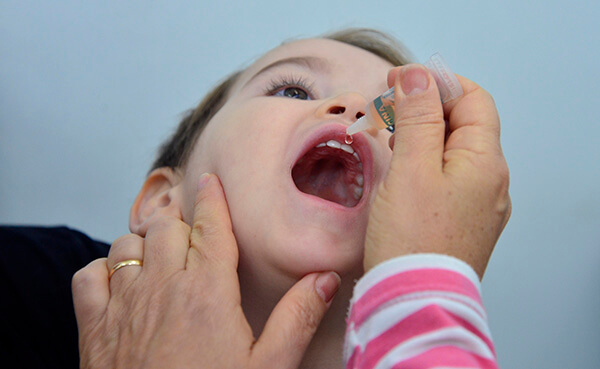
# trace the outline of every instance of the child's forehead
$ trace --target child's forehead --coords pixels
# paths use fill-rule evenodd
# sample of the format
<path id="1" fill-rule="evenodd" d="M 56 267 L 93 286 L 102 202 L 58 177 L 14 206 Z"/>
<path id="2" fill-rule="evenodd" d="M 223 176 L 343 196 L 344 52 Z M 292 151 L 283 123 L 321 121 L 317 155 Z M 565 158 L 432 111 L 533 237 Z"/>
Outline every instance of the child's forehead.
<path id="1" fill-rule="evenodd" d="M 270 50 L 257 60 L 254 64 L 260 64 L 272 61 L 279 58 L 290 56 L 303 56 L 317 54 L 325 56 L 336 56 L 336 51 L 341 50 L 346 51 L 356 49 L 355 51 L 358 51 L 362 49 L 356 47 L 336 40 L 320 38 L 313 38 L 311 39 L 303 39 L 284 43 L 281 45 Z"/>
<path id="2" fill-rule="evenodd" d="M 242 74 L 239 82 L 243 83 L 251 78 L 265 68 L 279 61 L 296 58 L 307 58 L 315 60 L 320 60 L 327 67 L 334 69 L 342 65 L 353 67 L 361 68 L 367 65 L 379 64 L 387 68 L 391 68 L 392 64 L 378 56 L 370 52 L 355 46 L 331 39 L 316 38 L 314 39 L 304 39 L 283 44 L 269 51 L 248 67 Z"/>

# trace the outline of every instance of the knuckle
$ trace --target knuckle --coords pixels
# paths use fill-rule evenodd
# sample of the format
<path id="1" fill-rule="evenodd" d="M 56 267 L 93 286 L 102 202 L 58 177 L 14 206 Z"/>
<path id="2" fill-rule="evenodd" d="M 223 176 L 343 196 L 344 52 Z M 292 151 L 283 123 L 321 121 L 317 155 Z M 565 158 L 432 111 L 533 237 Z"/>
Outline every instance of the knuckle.
<path id="1" fill-rule="evenodd" d="M 191 229 L 187 224 L 178 218 L 168 216 L 158 220 L 149 228 L 145 242 L 149 245 L 153 245 L 153 249 L 159 252 L 164 251 L 165 245 L 174 245 L 189 244 L 190 231 Z"/>
<path id="2" fill-rule="evenodd" d="M 507 198 L 508 196 L 508 192 L 510 181 L 510 175 L 508 167 L 505 161 L 503 160 L 495 166 L 495 172 L 494 179 L 495 185 L 499 193 L 502 197 Z"/>
<path id="3" fill-rule="evenodd" d="M 507 188 L 510 182 L 510 174 L 508 166 L 505 161 L 499 167 L 498 169 L 499 173 L 498 172 L 499 180 L 502 182 L 500 183 L 504 184 Z"/>
<path id="4" fill-rule="evenodd" d="M 317 327 L 319 326 L 320 320 L 313 306 L 307 298 L 302 298 L 295 301 L 291 305 L 290 309 L 293 315 L 297 320 L 301 324 L 302 330 L 308 333 L 312 333 L 316 331 Z"/>
<path id="5" fill-rule="evenodd" d="M 473 85 L 473 89 L 466 95 L 464 96 L 470 96 L 468 97 L 474 98 L 481 101 L 486 101 L 494 105 L 495 107 L 495 102 L 493 97 L 490 92 L 489 92 L 484 88 L 471 81 Z"/>
<path id="6" fill-rule="evenodd" d="M 151 239 L 160 241 L 160 243 L 166 243 L 179 242 L 188 239 L 190 232 L 190 227 L 178 217 L 166 216 L 158 219 L 150 225 L 146 237 L 147 241 Z"/>
<path id="7" fill-rule="evenodd" d="M 507 221 L 508 222 L 509 219 L 512 214 L 512 201 L 509 195 L 507 198 L 507 204 L 505 214 L 505 225 Z"/>
<path id="8" fill-rule="evenodd" d="M 203 239 L 208 239 L 216 237 L 218 237 L 219 232 L 217 227 L 208 223 L 209 222 L 196 222 L 193 227 L 195 232 Z"/>
<path id="9" fill-rule="evenodd" d="M 136 234 L 128 234 L 118 238 L 110 247 L 107 263 L 111 266 L 116 263 L 123 260 L 128 259 L 141 257 L 140 253 L 143 254 L 144 239 Z"/>
<path id="10" fill-rule="evenodd" d="M 89 264 L 85 267 L 77 271 L 73 276 L 71 282 L 72 289 L 73 291 L 86 289 L 88 286 L 93 285 L 95 281 L 100 277 L 94 271 L 92 264 L 101 262 L 105 263 L 105 259 L 99 259 Z"/>
<path id="11" fill-rule="evenodd" d="M 136 234 L 131 233 L 122 236 L 116 239 L 113 243 L 111 247 L 111 251 L 114 248 L 119 248 L 133 243 L 137 243 L 143 240 L 141 237 Z"/>
<path id="12" fill-rule="evenodd" d="M 198 219 L 194 222 L 193 227 L 191 241 L 197 246 L 204 244 L 210 247 L 212 245 L 217 246 L 229 241 L 228 238 L 228 232 L 226 232 L 224 227 L 213 218 L 211 219 Z"/>
<path id="13" fill-rule="evenodd" d="M 511 214 L 512 210 L 512 205 L 509 192 L 510 176 L 509 170 L 505 160 L 502 160 L 496 167 L 494 179 L 494 187 L 496 191 L 496 212 L 504 219 L 504 223 L 506 223 Z"/>
<path id="14" fill-rule="evenodd" d="M 398 120 L 397 125 L 401 126 L 426 125 L 439 125 L 444 123 L 443 112 L 440 108 L 433 111 L 429 108 L 425 107 L 416 107 L 410 111 L 407 111 L 404 116 L 401 116 Z"/>
<path id="15" fill-rule="evenodd" d="M 177 228 L 177 231 L 182 234 L 189 235 L 191 232 L 191 228 L 188 224 L 183 221 L 178 219 L 175 228 Z"/>
<path id="16" fill-rule="evenodd" d="M 180 225 L 181 221 L 175 217 L 169 216 L 164 216 L 156 219 L 156 221 L 149 226 L 155 231 L 160 232 L 167 232 L 173 229 L 177 229 Z"/>
<path id="17" fill-rule="evenodd" d="M 74 291 L 79 289 L 80 288 L 84 288 L 89 284 L 90 280 L 89 271 L 85 268 L 83 268 L 75 273 L 72 278 L 72 288 Z"/>

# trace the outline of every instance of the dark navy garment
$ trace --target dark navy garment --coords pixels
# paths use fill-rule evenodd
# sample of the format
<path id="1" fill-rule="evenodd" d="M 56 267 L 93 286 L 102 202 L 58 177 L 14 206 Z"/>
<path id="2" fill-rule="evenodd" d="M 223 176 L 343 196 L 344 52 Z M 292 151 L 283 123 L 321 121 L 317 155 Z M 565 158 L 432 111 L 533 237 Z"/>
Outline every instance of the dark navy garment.
<path id="1" fill-rule="evenodd" d="M 92 261 L 108 254 L 109 245 L 92 239 L 80 232 L 64 227 L 23 227 L 1 226 L 0 231 L 0 355 L 4 368 L 79 368 L 79 362 L 77 329 L 72 300 L 71 280 L 74 273 Z"/>

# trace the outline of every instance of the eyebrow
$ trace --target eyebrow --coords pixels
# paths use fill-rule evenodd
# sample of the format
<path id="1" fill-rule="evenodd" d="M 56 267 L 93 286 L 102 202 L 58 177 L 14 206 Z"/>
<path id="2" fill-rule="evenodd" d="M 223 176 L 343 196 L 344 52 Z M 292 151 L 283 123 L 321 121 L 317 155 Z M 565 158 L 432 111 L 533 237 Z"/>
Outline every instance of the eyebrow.
<path id="1" fill-rule="evenodd" d="M 321 71 L 329 71 L 332 67 L 330 63 L 325 59 L 319 57 L 309 56 L 304 56 L 300 57 L 291 57 L 278 60 L 264 67 L 252 76 L 244 85 L 245 86 L 248 84 L 258 76 L 273 68 L 288 64 L 296 65 L 310 69 Z"/>

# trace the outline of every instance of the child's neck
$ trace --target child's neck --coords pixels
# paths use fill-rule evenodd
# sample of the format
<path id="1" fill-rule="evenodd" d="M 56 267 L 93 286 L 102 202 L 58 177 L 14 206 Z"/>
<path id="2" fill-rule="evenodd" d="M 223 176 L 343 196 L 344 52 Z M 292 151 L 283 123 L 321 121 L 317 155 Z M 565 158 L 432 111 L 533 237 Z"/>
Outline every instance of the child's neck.
<path id="1" fill-rule="evenodd" d="M 305 369 L 312 368 L 343 368 L 342 356 L 345 328 L 345 320 L 354 285 L 354 280 L 360 276 L 343 276 L 341 285 L 327 313 L 323 318 L 319 327 L 305 353 L 304 358 L 299 368 Z M 242 294 L 242 306 L 256 339 L 258 338 L 272 311 L 275 306 L 291 286 L 283 286 L 277 291 L 264 289 L 264 284 L 257 278 L 240 276 L 240 283 Z"/>

